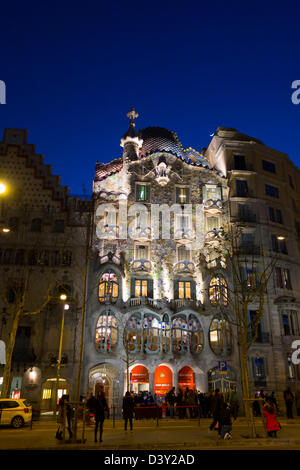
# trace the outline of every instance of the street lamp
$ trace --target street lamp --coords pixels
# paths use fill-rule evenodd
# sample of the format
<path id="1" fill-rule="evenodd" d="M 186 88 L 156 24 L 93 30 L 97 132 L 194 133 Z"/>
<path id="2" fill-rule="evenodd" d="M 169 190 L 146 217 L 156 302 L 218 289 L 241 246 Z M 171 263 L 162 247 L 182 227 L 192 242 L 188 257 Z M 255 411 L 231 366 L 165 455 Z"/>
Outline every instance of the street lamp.
<path id="1" fill-rule="evenodd" d="M 1 182 L 0 183 L 0 194 L 4 194 L 7 190 L 7 187 L 5 183 Z"/>
<path id="2" fill-rule="evenodd" d="M 63 341 L 64 325 L 64 314 L 65 310 L 69 310 L 69 304 L 68 304 L 64 302 L 68 299 L 67 298 L 66 294 L 61 294 L 60 296 L 60 300 L 63 301 L 62 317 L 61 330 L 60 336 L 59 351 L 57 363 L 57 374 L 56 378 L 55 397 L 55 403 L 54 414 L 56 415 L 57 398 L 59 386 L 60 372 L 61 365 L 62 345 Z"/>

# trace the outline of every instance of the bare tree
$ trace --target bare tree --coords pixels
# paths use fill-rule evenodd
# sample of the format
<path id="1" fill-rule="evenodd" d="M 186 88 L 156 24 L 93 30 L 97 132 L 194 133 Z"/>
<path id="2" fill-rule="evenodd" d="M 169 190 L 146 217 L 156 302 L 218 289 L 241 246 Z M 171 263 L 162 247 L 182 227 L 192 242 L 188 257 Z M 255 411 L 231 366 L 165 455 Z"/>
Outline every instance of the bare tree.
<path id="1" fill-rule="evenodd" d="M 4 368 L 4 372 L 1 397 L 6 399 L 9 395 L 11 376 L 11 369 L 13 353 L 15 345 L 17 330 L 22 317 L 37 315 L 42 312 L 53 298 L 53 290 L 55 282 L 52 276 L 45 276 L 41 280 L 40 272 L 32 266 L 26 266 L 18 270 L 18 276 L 8 280 L 6 271 L 2 270 L 0 275 L 1 279 L 0 297 L 10 321 L 10 327 L 9 338 L 6 347 L 6 363 Z"/>
<path id="2" fill-rule="evenodd" d="M 245 414 L 252 427 L 252 434 L 255 434 L 252 407 L 252 401 L 249 376 L 249 350 L 258 337 L 259 327 L 263 318 L 265 299 L 269 281 L 274 271 L 277 260 L 275 256 L 267 256 L 260 248 L 253 245 L 241 245 L 242 227 L 232 224 L 231 227 L 222 228 L 220 245 L 214 250 L 218 253 L 218 258 L 224 260 L 226 265 L 225 269 L 230 277 L 230 282 L 225 282 L 221 278 L 215 287 L 210 287 L 209 295 L 212 303 L 217 304 L 221 311 L 232 327 L 237 337 L 237 343 L 239 347 L 242 382 L 242 392 Z M 249 318 L 249 310 L 255 306 L 255 314 L 253 318 Z M 220 276 L 220 270 L 215 270 L 215 277 Z"/>

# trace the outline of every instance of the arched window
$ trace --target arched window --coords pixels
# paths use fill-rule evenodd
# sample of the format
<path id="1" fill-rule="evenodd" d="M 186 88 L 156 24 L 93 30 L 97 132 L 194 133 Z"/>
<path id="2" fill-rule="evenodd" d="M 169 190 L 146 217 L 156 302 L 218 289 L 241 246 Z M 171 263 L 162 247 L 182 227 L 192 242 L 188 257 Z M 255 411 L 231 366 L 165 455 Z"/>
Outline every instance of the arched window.
<path id="1" fill-rule="evenodd" d="M 111 313 L 108 309 L 106 312 L 100 315 L 96 327 L 96 332 L 95 339 L 96 349 L 103 352 L 109 352 L 115 349 L 117 344 L 118 339 L 118 335 L 117 320 L 115 316 L 111 314 Z"/>
<path id="2" fill-rule="evenodd" d="M 216 276 L 218 277 L 213 277 L 210 282 L 209 289 L 209 299 L 211 304 L 214 305 L 220 304 L 227 305 L 228 303 L 228 295 L 227 291 L 228 291 L 226 282 L 224 278 L 220 277 Z"/>
<path id="3" fill-rule="evenodd" d="M 126 323 L 124 334 L 124 345 L 128 347 L 128 350 L 132 353 L 138 352 L 142 350 L 142 342 L 143 322 L 139 313 L 131 316 Z"/>
<path id="4" fill-rule="evenodd" d="M 189 318 L 188 323 L 188 327 L 190 338 L 190 349 L 191 353 L 199 353 L 202 351 L 203 347 L 203 330 L 201 325 L 199 321 L 196 317 L 195 315 L 190 315 Z"/>
<path id="5" fill-rule="evenodd" d="M 231 331 L 229 323 L 227 319 L 220 314 L 215 316 L 212 320 L 209 331 L 209 339 L 211 348 L 214 353 L 218 355 L 225 355 L 231 353 Z"/>
<path id="6" fill-rule="evenodd" d="M 187 351 L 188 347 L 188 331 L 187 324 L 185 316 L 179 316 L 172 319 L 172 336 L 173 352 L 182 352 Z"/>
<path id="7" fill-rule="evenodd" d="M 143 336 L 143 340 L 145 352 L 150 353 L 155 353 L 159 351 L 160 343 L 160 339 L 161 321 L 156 317 L 152 315 L 145 315 L 143 323 L 143 329 L 144 327 Z"/>
<path id="8" fill-rule="evenodd" d="M 118 298 L 119 292 L 119 285 L 117 276 L 114 271 L 111 270 L 107 272 L 103 274 L 102 274 L 99 285 L 99 301 L 102 302 L 108 301 L 112 302 L 116 302 Z"/>

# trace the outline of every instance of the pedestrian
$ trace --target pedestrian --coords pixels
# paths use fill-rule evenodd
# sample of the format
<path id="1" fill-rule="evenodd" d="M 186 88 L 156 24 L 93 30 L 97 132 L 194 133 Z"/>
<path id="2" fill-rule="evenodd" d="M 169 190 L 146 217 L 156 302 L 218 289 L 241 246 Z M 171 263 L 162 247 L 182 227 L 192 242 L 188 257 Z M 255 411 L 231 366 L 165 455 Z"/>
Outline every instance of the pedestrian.
<path id="1" fill-rule="evenodd" d="M 174 418 L 174 410 L 176 402 L 175 386 L 167 393 L 166 397 L 166 401 L 169 409 L 169 414 L 170 418 Z"/>
<path id="2" fill-rule="evenodd" d="M 126 433 L 127 431 L 127 426 L 129 420 L 130 427 L 130 431 L 133 432 L 133 427 L 134 407 L 134 400 L 131 395 L 129 391 L 128 390 L 123 398 L 123 403 L 122 410 L 123 408 L 124 428 Z"/>
<path id="3" fill-rule="evenodd" d="M 220 423 L 222 419 L 222 415 L 224 410 L 224 401 L 223 397 L 220 393 L 219 389 L 216 389 L 214 394 L 212 398 L 211 407 L 213 418 L 213 420 L 209 428 L 209 431 L 213 431 L 216 427 L 218 424 L 218 433 L 220 434 L 221 429 Z"/>
<path id="4" fill-rule="evenodd" d="M 261 413 L 260 406 L 258 399 L 258 395 L 256 392 L 255 397 L 255 399 L 252 404 L 253 409 L 253 413 L 255 417 L 261 417 Z"/>
<path id="5" fill-rule="evenodd" d="M 71 426 L 71 418 L 72 412 L 71 408 L 69 404 L 69 395 L 63 395 L 59 401 L 58 416 L 57 423 L 58 421 L 59 425 L 56 435 L 56 438 L 60 440 L 63 438 L 63 430 L 65 426 L 66 421 L 67 419 L 67 429 L 69 434 L 69 438 L 71 439 L 73 434 L 72 435 Z"/>
<path id="6" fill-rule="evenodd" d="M 91 418 L 95 416 L 96 397 L 95 397 L 92 392 L 87 398 L 86 406 L 87 410 L 86 415 L 87 421 L 87 425 L 92 425 Z"/>
<path id="7" fill-rule="evenodd" d="M 97 442 L 97 439 L 98 427 L 100 427 L 100 437 L 99 442 L 103 442 L 102 438 L 103 432 L 103 426 L 105 418 L 105 413 L 108 413 L 108 407 L 104 392 L 102 389 L 102 391 L 98 393 L 95 404 L 95 424 L 94 437 L 94 441 Z"/>
<path id="8" fill-rule="evenodd" d="M 265 417 L 266 422 L 266 426 L 267 432 L 269 437 L 277 437 L 277 432 L 282 428 L 276 418 L 276 411 L 274 406 L 270 403 L 266 403 L 263 407 L 263 413 Z"/>
<path id="9" fill-rule="evenodd" d="M 287 388 L 284 392 L 284 401 L 285 399 L 287 418 L 289 419 L 293 419 L 293 408 L 294 396 L 289 386 Z"/>
<path id="10" fill-rule="evenodd" d="M 232 414 L 232 410 L 229 402 L 225 402 L 227 403 L 224 403 L 224 408 L 222 413 L 221 411 L 221 416 L 219 425 L 220 427 L 220 434 L 219 432 L 220 438 L 221 438 L 225 440 L 231 439 L 232 423 L 231 418 Z"/>
<path id="11" fill-rule="evenodd" d="M 298 386 L 295 393 L 295 404 L 297 412 L 297 416 L 300 416 L 300 389 Z"/>

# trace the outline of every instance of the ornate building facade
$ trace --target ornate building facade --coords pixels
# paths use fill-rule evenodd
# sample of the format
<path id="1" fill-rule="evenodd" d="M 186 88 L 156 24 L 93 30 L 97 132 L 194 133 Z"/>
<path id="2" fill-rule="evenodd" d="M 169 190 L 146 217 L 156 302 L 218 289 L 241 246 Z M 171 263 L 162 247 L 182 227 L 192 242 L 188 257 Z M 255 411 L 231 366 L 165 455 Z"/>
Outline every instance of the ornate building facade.
<path id="1" fill-rule="evenodd" d="M 92 249 L 94 256 L 89 272 L 89 284 L 98 279 L 98 291 L 91 295 L 86 321 L 83 389 L 94 391 L 102 383 L 106 388 L 110 401 L 118 401 L 128 385 L 133 391 L 148 390 L 160 398 L 172 387 L 190 387 L 203 391 L 216 388 L 225 390 L 234 385 L 241 391 L 241 373 L 237 333 L 227 295 L 233 288 L 233 278 L 222 252 L 222 239 L 225 227 L 238 226 L 241 233 L 239 244 L 246 256 L 251 256 L 254 268 L 251 273 L 244 268 L 245 281 L 249 282 L 263 270 L 263 265 L 273 258 L 277 259 L 265 297 L 263 317 L 257 333 L 257 338 L 249 352 L 249 370 L 252 390 L 273 390 L 280 395 L 288 383 L 296 386 L 299 379 L 298 366 L 291 362 L 291 343 L 299 334 L 299 192 L 299 171 L 286 156 L 265 146 L 262 142 L 228 128 L 218 128 L 208 148 L 198 152 L 191 148 L 184 150 L 175 133 L 156 127 L 135 131 L 136 112 L 132 110 L 128 115 L 130 121 L 129 130 L 121 139 L 123 156 L 107 164 L 97 163 L 93 188 L 94 218 Z M 249 308 L 249 326 L 253 320 L 259 304 L 257 299 Z M 226 373 L 220 374 L 220 361 L 226 362 Z"/>
<path id="2" fill-rule="evenodd" d="M 299 366 L 292 361 L 292 342 L 300 338 L 299 308 L 300 296 L 300 173 L 288 156 L 268 147 L 258 140 L 229 128 L 218 127 L 207 149 L 199 151 L 183 148 L 174 132 L 158 127 L 135 130 L 137 114 L 131 109 L 129 129 L 121 138 L 122 156 L 106 164 L 96 163 L 92 201 L 73 199 L 27 142 L 25 131 L 7 129 L 0 147 L 1 177 L 13 186 L 24 189 L 1 206 L 1 224 L 9 222 L 11 229 L 10 235 L 1 233 L 1 272 L 10 282 L 21 276 L 28 264 L 40 281 L 51 274 L 58 289 L 67 288 L 70 309 L 66 315 L 63 350 L 66 360 L 61 370 L 60 391 L 66 390 L 74 397 L 80 347 L 83 284 L 82 269 L 87 261 L 86 304 L 83 335 L 83 356 L 80 393 L 84 396 L 104 386 L 110 403 L 118 406 L 126 388 L 136 391 L 148 390 L 160 400 L 171 387 L 190 387 L 204 392 L 217 387 L 225 391 L 234 384 L 241 391 L 240 352 L 232 307 L 227 297 L 233 289 L 233 276 L 223 251 L 224 233 L 236 226 L 240 231 L 239 247 L 252 259 L 252 270 L 242 270 L 246 285 L 250 285 L 270 260 L 277 259 L 264 299 L 263 317 L 248 355 L 249 374 L 252 392 L 262 389 L 275 392 L 279 400 L 288 384 L 295 388 L 300 384 Z M 11 394 L 18 392 L 32 400 L 39 409 L 52 408 L 56 400 L 54 387 L 61 320 L 61 305 L 57 299 L 48 304 L 39 315 L 25 315 L 20 322 L 13 362 Z M 10 328 L 7 307 L 2 301 L 1 339 L 7 344 Z M 258 308 L 257 300 L 248 306 L 250 328 Z M 42 290 L 35 281 L 31 287 L 32 300 Z M 225 373 L 220 374 L 220 364 L 225 364 Z M 90 254 L 86 260 L 87 239 Z"/>

